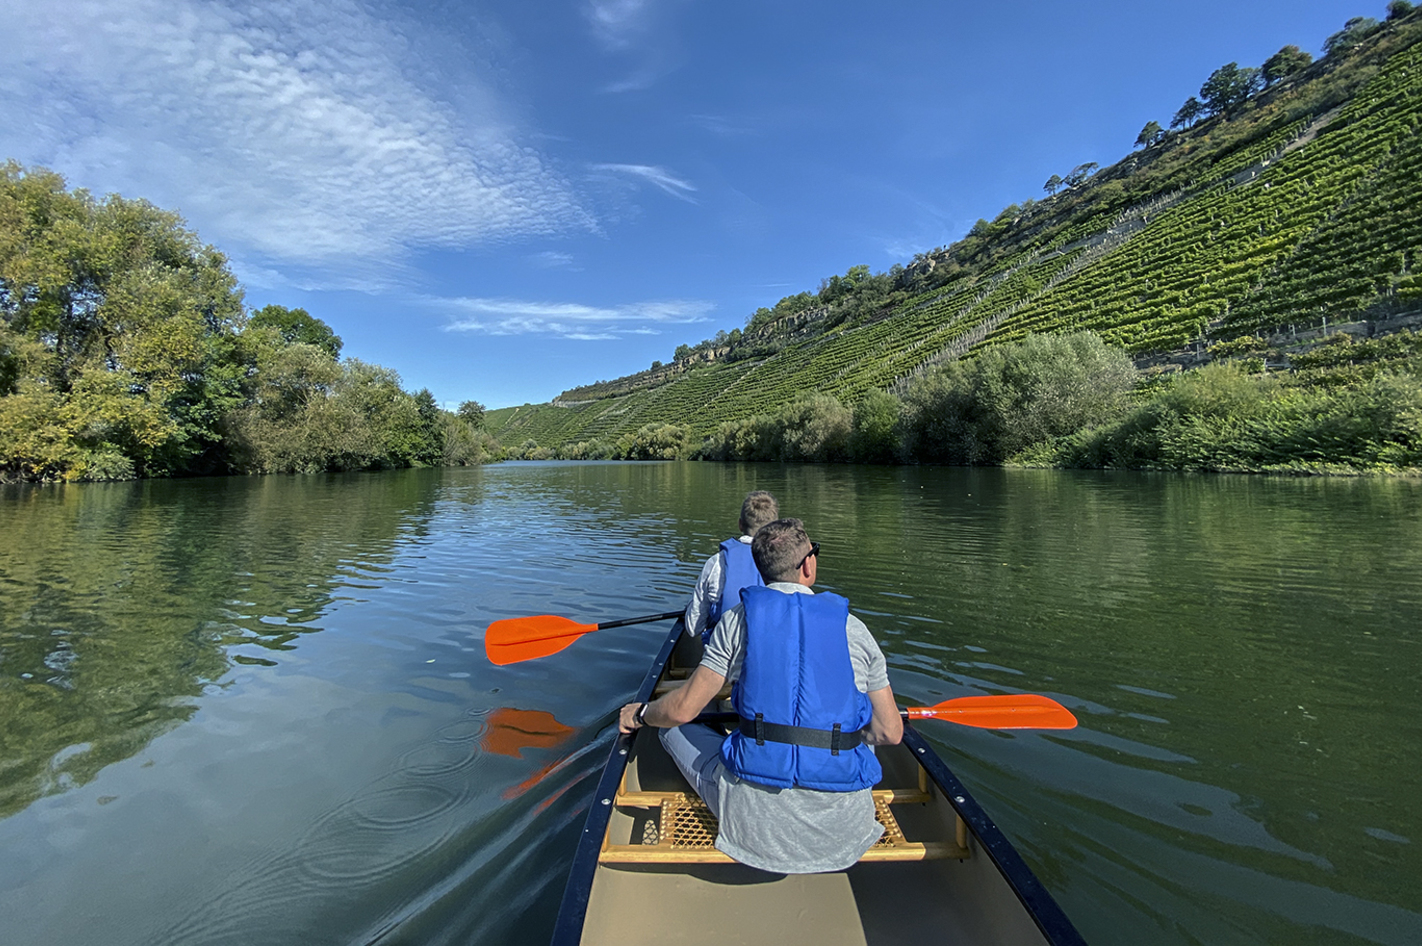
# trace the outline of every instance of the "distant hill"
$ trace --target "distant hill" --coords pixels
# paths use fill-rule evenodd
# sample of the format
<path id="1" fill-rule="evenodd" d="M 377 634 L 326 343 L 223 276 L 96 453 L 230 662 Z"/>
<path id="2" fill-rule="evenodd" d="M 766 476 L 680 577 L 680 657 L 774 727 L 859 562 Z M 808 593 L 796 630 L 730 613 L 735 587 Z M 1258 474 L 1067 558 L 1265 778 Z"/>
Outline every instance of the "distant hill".
<path id="1" fill-rule="evenodd" d="M 1422 306 L 1422 11 L 1395 2 L 1387 24 L 1357 18 L 1327 42 L 1328 55 L 1313 64 L 1284 50 L 1258 70 L 1223 67 L 1202 88 L 1206 104 L 1191 98 L 1168 133 L 1154 121 L 1142 131 L 1142 148 L 1104 170 L 1082 165 L 1049 182 L 1053 196 L 1004 209 L 993 221 L 981 220 L 963 240 L 876 275 L 861 266 L 750 316 L 746 328 L 679 349 L 673 362 L 622 378 L 566 391 L 550 404 L 489 411 L 488 427 L 507 447 L 530 441 L 542 446 L 615 438 L 650 423 L 679 424 L 702 436 L 724 422 L 775 411 L 806 392 L 825 392 L 851 405 L 875 389 L 897 391 L 936 364 L 1031 334 L 1089 329 L 1146 363 L 1170 353 L 1287 326 L 1311 327 L 1325 320 L 1385 319 Z"/>

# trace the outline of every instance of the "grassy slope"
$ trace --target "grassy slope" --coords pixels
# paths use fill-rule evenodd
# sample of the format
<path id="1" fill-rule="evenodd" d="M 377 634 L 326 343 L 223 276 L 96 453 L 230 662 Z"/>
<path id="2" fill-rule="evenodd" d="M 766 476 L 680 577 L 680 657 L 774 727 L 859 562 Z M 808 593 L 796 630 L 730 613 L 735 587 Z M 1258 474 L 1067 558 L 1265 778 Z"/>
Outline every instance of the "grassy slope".
<path id="1" fill-rule="evenodd" d="M 1422 108 L 1422 15 L 1414 14 L 1339 63 L 1326 60 L 1264 95 L 1233 120 L 1213 119 L 1100 172 L 1089 184 L 994 224 L 960 279 L 909 300 L 876 320 L 817 333 L 812 325 L 768 358 L 641 374 L 569 393 L 585 400 L 568 405 L 535 405 L 489 412 L 490 429 L 508 446 L 531 439 L 544 446 L 622 435 L 652 421 L 685 424 L 700 436 L 724 422 L 774 410 L 804 391 L 825 391 L 851 403 L 873 388 L 891 388 L 940 361 L 1031 332 L 1088 328 L 1135 353 L 1174 348 L 1207 332 L 1217 337 L 1324 315 L 1336 318 L 1422 304 Z"/>

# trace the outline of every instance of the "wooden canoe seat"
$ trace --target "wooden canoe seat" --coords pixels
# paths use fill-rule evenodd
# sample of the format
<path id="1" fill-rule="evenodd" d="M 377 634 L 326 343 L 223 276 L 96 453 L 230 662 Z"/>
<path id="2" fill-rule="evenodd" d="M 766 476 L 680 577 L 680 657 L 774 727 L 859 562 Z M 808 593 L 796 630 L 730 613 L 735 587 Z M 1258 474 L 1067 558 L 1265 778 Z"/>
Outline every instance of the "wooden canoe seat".
<path id="1" fill-rule="evenodd" d="M 624 864 L 675 863 L 735 863 L 730 857 L 713 847 L 719 822 L 695 793 L 674 792 L 625 791 L 625 783 L 614 799 L 615 806 L 657 809 L 657 817 L 644 822 L 641 843 L 620 845 L 605 844 L 599 856 L 600 863 Z M 861 858 L 861 862 L 910 861 L 950 858 L 964 859 L 970 856 L 962 831 L 955 842 L 916 842 L 907 840 L 891 808 L 893 804 L 926 803 L 932 799 L 923 789 L 879 789 L 873 791 L 877 819 L 885 828 L 883 836 Z"/>

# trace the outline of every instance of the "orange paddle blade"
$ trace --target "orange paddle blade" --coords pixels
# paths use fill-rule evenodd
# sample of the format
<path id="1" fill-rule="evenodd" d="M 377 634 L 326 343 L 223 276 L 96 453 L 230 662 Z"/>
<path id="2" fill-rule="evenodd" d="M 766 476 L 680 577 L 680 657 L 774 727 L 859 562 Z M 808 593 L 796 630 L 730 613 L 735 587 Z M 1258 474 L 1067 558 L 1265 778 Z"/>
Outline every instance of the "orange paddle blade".
<path id="1" fill-rule="evenodd" d="M 501 666 L 551 655 L 564 649 L 582 636 L 598 629 L 598 624 L 581 624 L 566 618 L 550 615 L 539 615 L 500 620 L 492 623 L 487 629 L 485 637 L 486 654 L 492 663 Z"/>
<path id="2" fill-rule="evenodd" d="M 1045 696 L 1034 694 L 1006 694 L 957 698 L 929 707 L 911 707 L 903 711 L 908 719 L 932 718 L 948 720 L 962 725 L 992 729 L 1072 729 L 1078 725 L 1076 717 L 1061 704 Z"/>
<path id="3" fill-rule="evenodd" d="M 507 707 L 502 707 L 493 711 L 488 718 L 488 727 L 480 741 L 483 751 L 521 758 L 522 750 L 528 748 L 551 748 L 566 740 L 576 730 L 561 723 L 549 712 L 534 710 L 524 710 Z"/>

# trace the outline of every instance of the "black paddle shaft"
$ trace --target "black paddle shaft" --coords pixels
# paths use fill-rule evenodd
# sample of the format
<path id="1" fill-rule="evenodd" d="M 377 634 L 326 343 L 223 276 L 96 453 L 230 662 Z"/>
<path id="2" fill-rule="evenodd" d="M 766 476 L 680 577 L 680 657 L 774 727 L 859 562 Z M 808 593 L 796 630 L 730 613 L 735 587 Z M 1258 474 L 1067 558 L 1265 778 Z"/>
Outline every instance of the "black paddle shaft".
<path id="1" fill-rule="evenodd" d="M 601 622 L 596 625 L 599 630 L 672 619 L 681 617 L 685 611 L 680 610 L 659 614 L 606 622 Z"/>

